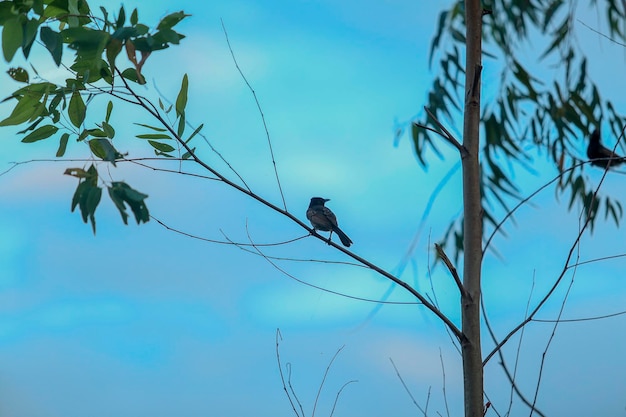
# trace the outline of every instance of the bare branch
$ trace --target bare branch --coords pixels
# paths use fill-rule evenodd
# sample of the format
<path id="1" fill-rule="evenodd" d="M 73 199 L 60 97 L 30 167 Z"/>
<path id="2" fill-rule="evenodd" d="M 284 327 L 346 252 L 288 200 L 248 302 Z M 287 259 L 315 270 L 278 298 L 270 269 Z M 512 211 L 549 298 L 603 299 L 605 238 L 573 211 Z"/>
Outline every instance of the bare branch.
<path id="1" fill-rule="evenodd" d="M 349 384 L 358 382 L 358 380 L 351 380 L 342 385 L 342 386 L 337 393 L 336 396 L 330 415 L 330 417 L 332 417 L 334 413 L 338 400 L 342 392 Z"/>
<path id="2" fill-rule="evenodd" d="M 282 336 L 279 328 L 277 328 L 276 333 L 276 356 L 278 365 L 279 373 L 283 387 L 283 389 L 289 401 L 296 416 L 300 417 L 300 414 L 298 412 L 292 399 L 286 384 L 285 379 L 282 368 L 282 363 L 281 365 L 279 346 L 280 340 L 282 340 Z M 304 413 L 302 410 L 302 417 L 304 417 Z M 301 411 L 303 406 L 300 405 Z M 289 375 L 291 372 L 289 368 Z M 290 374 L 289 377 L 290 380 Z"/>
<path id="3" fill-rule="evenodd" d="M 341 351 L 344 349 L 345 345 L 342 346 L 342 347 L 338 349 L 330 361 L 324 373 L 323 378 L 318 389 L 318 391 L 315 399 L 311 417 L 314 417 L 319 398 L 325 382 L 328 374 L 333 363 Z"/>
<path id="4" fill-rule="evenodd" d="M 448 257 L 444 250 L 439 244 L 435 244 L 435 248 L 437 253 L 444 263 L 450 272 L 462 296 L 465 297 L 469 296 L 465 288 L 462 283 L 457 271 Z"/>
<path id="5" fill-rule="evenodd" d="M 445 139 L 450 143 L 458 150 L 460 154 L 462 159 L 468 155 L 468 150 L 448 131 L 428 108 L 425 106 L 423 107 L 429 116 L 434 122 L 444 133 L 438 132 L 432 129 L 428 129 L 437 133 Z"/>
<path id="6" fill-rule="evenodd" d="M 281 184 L 278 173 L 271 140 L 270 136 L 264 115 L 255 91 L 250 84 L 240 68 L 230 43 L 227 31 L 225 27 L 224 21 L 220 18 L 227 44 L 236 68 L 247 86 L 251 92 L 253 96 L 262 120 L 266 135 L 274 171 L 279 191 L 283 204 L 284 211 L 287 209 L 286 203 Z"/>
<path id="7" fill-rule="evenodd" d="M 427 417 L 426 411 L 418 404 L 416 400 L 413 396 L 398 370 L 392 358 L 389 358 L 390 361 L 397 375 L 405 390 L 411 399 L 414 405 L 421 411 L 424 416 L 425 417 Z"/>

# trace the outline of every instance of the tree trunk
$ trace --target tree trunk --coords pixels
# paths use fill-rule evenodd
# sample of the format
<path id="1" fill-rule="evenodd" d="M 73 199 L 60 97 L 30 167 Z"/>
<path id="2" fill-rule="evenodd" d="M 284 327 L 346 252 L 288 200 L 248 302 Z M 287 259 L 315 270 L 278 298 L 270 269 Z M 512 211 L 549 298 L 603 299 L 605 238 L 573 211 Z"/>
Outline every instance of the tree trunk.
<path id="1" fill-rule="evenodd" d="M 463 144 L 469 153 L 463 159 L 464 238 L 464 252 L 463 283 L 467 293 L 462 296 L 462 330 L 464 337 L 461 344 L 463 361 L 465 417 L 483 417 L 483 375 L 480 328 L 481 265 L 482 261 L 482 212 L 480 190 L 479 141 L 481 56 L 482 7 L 479 0 L 466 0 L 465 5 L 467 35 L 466 42 L 466 89 L 464 115 Z"/>

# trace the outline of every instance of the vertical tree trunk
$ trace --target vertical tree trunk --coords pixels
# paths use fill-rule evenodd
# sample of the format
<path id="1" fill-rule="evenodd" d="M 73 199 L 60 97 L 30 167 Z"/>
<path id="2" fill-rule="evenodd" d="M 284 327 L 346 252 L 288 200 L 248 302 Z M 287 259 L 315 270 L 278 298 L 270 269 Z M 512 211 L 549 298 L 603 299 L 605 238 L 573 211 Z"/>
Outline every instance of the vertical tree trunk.
<path id="1" fill-rule="evenodd" d="M 463 159 L 464 238 L 464 256 L 463 283 L 467 294 L 462 296 L 462 331 L 465 337 L 462 343 L 462 354 L 463 362 L 465 417 L 483 417 L 483 375 L 480 328 L 481 265 L 482 261 L 482 212 L 480 190 L 480 169 L 478 157 L 479 149 L 480 98 L 482 10 L 480 0 L 465 0 L 467 33 L 466 44 L 466 90 L 464 114 L 463 143 L 469 154 Z"/>

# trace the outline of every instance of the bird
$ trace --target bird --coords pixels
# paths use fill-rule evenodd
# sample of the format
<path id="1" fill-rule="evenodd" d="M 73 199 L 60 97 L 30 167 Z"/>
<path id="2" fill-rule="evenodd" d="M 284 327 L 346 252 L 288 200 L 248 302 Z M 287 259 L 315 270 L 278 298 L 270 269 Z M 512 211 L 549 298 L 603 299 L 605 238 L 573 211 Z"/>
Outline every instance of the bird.
<path id="1" fill-rule="evenodd" d="M 600 141 L 600 129 L 595 129 L 592 133 L 589 140 L 589 144 L 587 148 L 587 155 L 590 160 L 591 164 L 606 169 L 612 166 L 618 165 L 626 162 L 625 158 L 615 153 L 611 150 L 603 146 Z"/>
<path id="2" fill-rule="evenodd" d="M 311 198 L 310 204 L 306 212 L 306 216 L 313 226 L 314 230 L 330 231 L 329 242 L 333 232 L 335 232 L 339 237 L 344 246 L 349 247 L 353 243 L 349 237 L 338 227 L 338 223 L 335 215 L 329 208 L 325 207 L 325 203 L 331 200 L 319 197 Z"/>

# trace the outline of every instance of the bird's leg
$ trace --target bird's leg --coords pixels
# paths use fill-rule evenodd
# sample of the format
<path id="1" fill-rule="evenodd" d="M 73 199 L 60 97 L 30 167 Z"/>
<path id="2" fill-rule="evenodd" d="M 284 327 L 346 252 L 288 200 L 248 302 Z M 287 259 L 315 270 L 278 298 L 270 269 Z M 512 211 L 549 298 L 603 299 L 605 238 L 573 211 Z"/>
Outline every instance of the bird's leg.
<path id="1" fill-rule="evenodd" d="M 333 231 L 331 229 L 327 243 L 329 246 L 331 243 L 331 239 Z"/>

